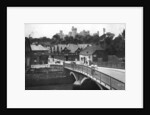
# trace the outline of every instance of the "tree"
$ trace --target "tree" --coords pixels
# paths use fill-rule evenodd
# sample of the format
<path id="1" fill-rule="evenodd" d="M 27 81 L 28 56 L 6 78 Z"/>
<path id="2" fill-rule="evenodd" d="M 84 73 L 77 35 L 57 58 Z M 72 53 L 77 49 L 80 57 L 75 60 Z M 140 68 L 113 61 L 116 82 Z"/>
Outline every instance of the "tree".
<path id="1" fill-rule="evenodd" d="M 110 55 L 114 55 L 115 54 L 115 50 L 113 42 L 114 34 L 109 32 L 105 34 L 101 37 L 100 38 L 100 42 L 103 47 L 106 51 L 107 54 Z M 102 40 L 102 38 L 103 38 L 103 39 Z M 102 41 L 102 42 L 101 43 L 101 41 Z"/>
<path id="2" fill-rule="evenodd" d="M 119 34 L 114 40 L 113 42 L 116 53 L 117 56 L 120 57 L 125 57 L 125 41 L 124 36 L 121 35 L 123 34 Z"/>
<path id="3" fill-rule="evenodd" d="M 53 39 L 53 43 L 56 44 L 60 43 L 61 38 L 60 37 L 58 34 L 56 34 L 51 38 Z"/>
<path id="4" fill-rule="evenodd" d="M 57 44 L 57 53 L 59 53 L 59 46 Z"/>
<path id="5" fill-rule="evenodd" d="M 125 41 L 125 28 L 122 33 L 122 36 Z"/>
<path id="6" fill-rule="evenodd" d="M 104 41 L 106 45 L 106 48 L 108 48 L 112 45 L 113 37 L 114 39 L 114 34 L 109 32 L 110 33 L 106 33 L 106 35 Z"/>
<path id="7" fill-rule="evenodd" d="M 99 36 L 98 35 L 94 35 L 92 39 L 94 40 L 92 40 L 94 44 L 98 45 L 99 40 Z"/>
<path id="8" fill-rule="evenodd" d="M 62 52 L 62 46 L 60 52 L 61 54 Z"/>
<path id="9" fill-rule="evenodd" d="M 55 45 L 53 48 L 53 53 L 57 52 L 55 50 Z"/>

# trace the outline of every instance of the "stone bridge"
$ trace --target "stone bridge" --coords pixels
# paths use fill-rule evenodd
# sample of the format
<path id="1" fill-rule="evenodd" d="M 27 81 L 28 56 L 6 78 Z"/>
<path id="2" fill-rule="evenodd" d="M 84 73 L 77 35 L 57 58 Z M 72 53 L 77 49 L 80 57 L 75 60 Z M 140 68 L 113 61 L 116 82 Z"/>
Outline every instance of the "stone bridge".
<path id="1" fill-rule="evenodd" d="M 90 89 L 88 90 L 92 89 L 103 90 L 107 90 L 107 88 L 106 88 L 100 84 L 99 84 L 90 78 L 83 74 L 78 72 L 72 71 L 68 69 L 64 68 L 64 71 L 66 76 L 70 76 L 74 77 L 75 80 L 74 85 L 74 86 L 78 86 L 81 87 L 86 90 L 86 89 Z"/>
<path id="2" fill-rule="evenodd" d="M 66 63 L 65 61 L 64 66 L 64 70 L 68 76 L 70 75 L 74 77 L 75 79 L 74 85 L 81 85 L 85 82 L 90 80 L 95 82 L 95 83 L 99 88 L 100 89 L 118 90 L 125 90 L 125 70 L 111 69 L 106 69 L 100 68 L 96 69 L 92 67 L 84 65 L 72 63 L 68 62 L 70 63 Z"/>

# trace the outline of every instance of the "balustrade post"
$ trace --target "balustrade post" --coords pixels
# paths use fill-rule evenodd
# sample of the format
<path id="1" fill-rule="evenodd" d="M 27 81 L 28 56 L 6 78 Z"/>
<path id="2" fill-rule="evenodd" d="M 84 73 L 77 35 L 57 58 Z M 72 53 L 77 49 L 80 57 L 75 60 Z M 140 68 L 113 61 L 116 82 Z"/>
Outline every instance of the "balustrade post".
<path id="1" fill-rule="evenodd" d="M 101 82 L 101 72 L 100 74 L 100 84 Z"/>

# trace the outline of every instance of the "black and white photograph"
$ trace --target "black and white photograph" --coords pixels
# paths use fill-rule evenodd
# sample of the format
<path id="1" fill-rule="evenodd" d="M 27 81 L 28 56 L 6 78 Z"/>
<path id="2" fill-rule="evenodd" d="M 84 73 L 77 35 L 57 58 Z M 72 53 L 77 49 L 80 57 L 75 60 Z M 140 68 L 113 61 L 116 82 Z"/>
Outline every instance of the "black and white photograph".
<path id="1" fill-rule="evenodd" d="M 7 10 L 7 80 L 6 78 L 7 86 L 7 108 L 84 108 L 143 108 L 143 73 L 142 69 L 143 65 L 142 61 L 143 57 L 142 47 L 143 39 L 143 7 L 65 7 L 8 7 Z"/>
<path id="2" fill-rule="evenodd" d="M 105 24 L 72 24 L 46 24 L 42 23 L 38 24 L 31 23 L 27 23 L 23 26 L 25 26 L 25 90 L 125 90 L 125 24 L 115 24 L 111 23 Z"/>

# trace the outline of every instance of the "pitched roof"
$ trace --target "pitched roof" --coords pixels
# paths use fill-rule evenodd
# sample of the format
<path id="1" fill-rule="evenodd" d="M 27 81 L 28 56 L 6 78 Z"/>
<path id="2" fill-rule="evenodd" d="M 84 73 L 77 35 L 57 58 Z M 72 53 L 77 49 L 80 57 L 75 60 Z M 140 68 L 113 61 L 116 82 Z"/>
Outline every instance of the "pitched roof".
<path id="1" fill-rule="evenodd" d="M 98 46 L 94 46 L 96 45 L 92 46 L 89 46 L 84 49 L 80 52 L 80 55 L 84 55 L 88 56 L 93 54 L 96 50 L 104 50 L 102 47 Z"/>
<path id="2" fill-rule="evenodd" d="M 91 44 L 78 44 L 78 47 L 83 49 L 87 47 L 88 45 L 91 46 Z"/>
<path id="3" fill-rule="evenodd" d="M 78 48 L 78 45 L 72 44 L 68 44 L 67 49 L 71 50 L 70 51 L 70 53 L 74 53 Z"/>
<path id="4" fill-rule="evenodd" d="M 49 50 L 49 47 L 44 47 L 41 45 L 31 45 L 31 49 L 34 51 L 40 50 L 42 51 L 45 50 L 43 51 Z"/>

